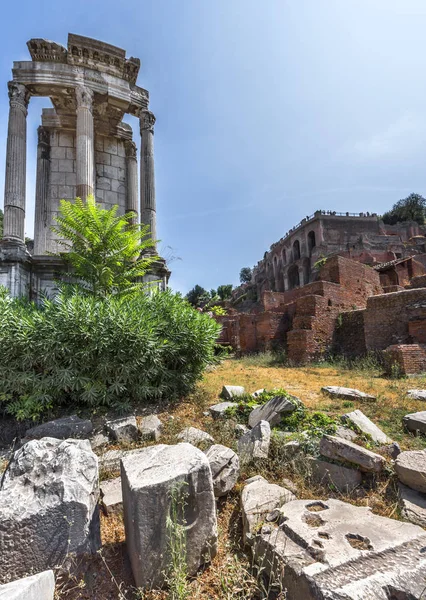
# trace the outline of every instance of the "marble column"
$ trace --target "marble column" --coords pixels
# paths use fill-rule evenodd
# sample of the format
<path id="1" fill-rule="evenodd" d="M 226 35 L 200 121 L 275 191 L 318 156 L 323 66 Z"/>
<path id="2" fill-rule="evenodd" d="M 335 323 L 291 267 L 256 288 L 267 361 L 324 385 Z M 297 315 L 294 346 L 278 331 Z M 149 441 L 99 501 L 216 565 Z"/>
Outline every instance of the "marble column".
<path id="1" fill-rule="evenodd" d="M 11 241 L 15 241 L 24 244 L 25 240 L 25 212 L 26 190 L 26 130 L 27 126 L 26 119 L 30 93 L 24 85 L 12 81 L 8 83 L 10 105 L 6 157 L 5 187 L 4 206 L 4 223 L 3 238 Z"/>
<path id="2" fill-rule="evenodd" d="M 143 110 L 140 116 L 141 150 L 140 165 L 140 175 L 141 223 L 149 225 L 152 238 L 156 242 L 156 210 L 155 187 L 154 164 L 154 153 L 153 142 L 155 117 L 151 111 Z"/>
<path id="3" fill-rule="evenodd" d="M 50 232 L 50 221 L 48 217 L 49 209 L 49 196 L 50 164 L 50 131 L 41 125 L 38 129 L 37 163 L 36 184 L 35 213 L 34 248 L 34 255 L 40 255 L 45 254 L 48 248 L 47 245 L 48 235 Z"/>
<path id="4" fill-rule="evenodd" d="M 138 222 L 138 183 L 137 160 L 137 149 L 136 144 L 132 141 L 129 140 L 125 142 L 126 164 L 127 191 L 126 212 L 134 212 L 134 217 L 131 222 L 136 225 Z"/>
<path id="5" fill-rule="evenodd" d="M 93 91 L 89 88 L 81 85 L 76 87 L 77 116 L 76 133 L 76 193 L 78 197 L 85 199 L 90 195 L 94 195 L 95 186 L 94 181 L 94 125 L 92 108 L 93 102 Z"/>

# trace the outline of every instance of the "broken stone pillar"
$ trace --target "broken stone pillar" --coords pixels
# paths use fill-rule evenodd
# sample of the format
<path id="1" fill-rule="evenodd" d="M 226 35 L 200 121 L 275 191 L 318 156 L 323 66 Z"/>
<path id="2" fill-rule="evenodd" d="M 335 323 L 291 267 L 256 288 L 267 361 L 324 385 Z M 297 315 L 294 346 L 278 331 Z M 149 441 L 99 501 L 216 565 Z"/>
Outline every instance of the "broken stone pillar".
<path id="1" fill-rule="evenodd" d="M 136 144 L 132 141 L 126 141 L 125 144 L 127 177 L 127 201 L 126 212 L 133 212 L 135 215 L 131 222 L 135 225 L 138 221 L 138 183 L 137 160 L 137 149 Z"/>
<path id="2" fill-rule="evenodd" d="M 156 241 L 156 209 L 155 186 L 154 161 L 154 153 L 153 142 L 155 118 L 152 112 L 148 110 L 141 111 L 140 122 L 141 144 L 140 171 L 141 219 L 141 223 L 145 224 L 150 226 L 150 231 L 153 241 Z"/>
<path id="3" fill-rule="evenodd" d="M 0 600 L 54 600 L 55 586 L 55 580 L 53 571 L 49 570 L 35 575 L 14 581 L 4 585 L 0 585 Z"/>
<path id="4" fill-rule="evenodd" d="M 36 186 L 35 211 L 34 246 L 34 255 L 41 255 L 47 253 L 47 236 L 50 232 L 48 215 L 49 205 L 49 186 L 50 164 L 50 135 L 49 130 L 44 127 L 40 126 L 38 130 L 37 165 Z"/>
<path id="5" fill-rule="evenodd" d="M 94 125 L 92 109 L 93 97 L 93 91 L 86 86 L 80 85 L 75 89 L 77 106 L 76 143 L 76 192 L 78 197 L 85 199 L 90 195 L 94 195 Z"/>
<path id="6" fill-rule="evenodd" d="M 204 453 L 190 444 L 182 443 L 174 446 L 158 445 L 141 449 L 137 455 L 125 455 L 121 461 L 121 473 L 124 517 L 127 549 L 137 587 L 152 589 L 160 587 L 165 583 L 170 562 L 170 545 L 173 541 L 176 526 L 184 525 L 186 536 L 186 558 L 188 575 L 192 576 L 205 563 L 215 556 L 217 549 L 217 529 L 216 512 L 212 476 L 208 460 Z M 167 523 L 172 512 L 176 512 L 178 521 L 168 528 Z M 172 510 L 172 497 L 179 498 L 173 504 L 176 511 Z"/>
<path id="7" fill-rule="evenodd" d="M 4 224 L 3 239 L 24 243 L 25 239 L 25 208 L 26 186 L 26 150 L 27 110 L 30 94 L 24 85 L 12 81 L 8 83 L 10 105 L 6 157 L 4 209 Z"/>

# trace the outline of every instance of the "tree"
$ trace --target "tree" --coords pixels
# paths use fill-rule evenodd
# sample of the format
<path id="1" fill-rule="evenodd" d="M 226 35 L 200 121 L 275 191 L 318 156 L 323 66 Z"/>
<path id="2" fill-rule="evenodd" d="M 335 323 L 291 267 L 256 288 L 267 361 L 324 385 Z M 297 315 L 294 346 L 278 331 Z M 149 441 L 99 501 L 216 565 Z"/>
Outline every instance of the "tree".
<path id="1" fill-rule="evenodd" d="M 3 221 L 4 215 L 3 217 L 3 212 L 0 208 L 0 240 L 3 236 Z"/>
<path id="2" fill-rule="evenodd" d="M 232 292 L 233 287 L 232 284 L 228 284 L 224 285 L 220 285 L 217 289 L 217 294 L 222 301 L 226 300 L 231 298 Z"/>
<path id="3" fill-rule="evenodd" d="M 240 274 L 240 282 L 241 284 L 250 283 L 252 278 L 252 269 L 248 267 L 245 267 L 241 269 Z"/>
<path id="4" fill-rule="evenodd" d="M 408 221 L 414 221 L 422 225 L 425 223 L 426 211 L 426 199 L 419 194 L 413 193 L 406 198 L 400 200 L 393 205 L 392 209 L 384 214 L 382 218 L 383 218 L 384 223 L 393 225 L 399 222 Z"/>
<path id="5" fill-rule="evenodd" d="M 118 205 L 108 210 L 102 209 L 93 196 L 89 196 L 86 201 L 76 198 L 75 202 L 61 200 L 59 215 L 56 219 L 57 225 L 51 229 L 60 237 L 60 243 L 68 252 L 58 254 L 72 266 L 74 276 L 88 293 L 101 298 L 110 295 L 126 295 L 140 290 L 146 286 L 141 280 L 158 257 L 145 253 L 155 245 L 149 235 L 149 226 L 132 224 L 133 213 L 117 216 Z"/>
<path id="6" fill-rule="evenodd" d="M 189 303 L 196 307 L 200 306 L 200 303 L 204 301 L 207 297 L 207 302 L 210 298 L 209 292 L 199 285 L 195 285 L 186 295 L 186 298 Z"/>

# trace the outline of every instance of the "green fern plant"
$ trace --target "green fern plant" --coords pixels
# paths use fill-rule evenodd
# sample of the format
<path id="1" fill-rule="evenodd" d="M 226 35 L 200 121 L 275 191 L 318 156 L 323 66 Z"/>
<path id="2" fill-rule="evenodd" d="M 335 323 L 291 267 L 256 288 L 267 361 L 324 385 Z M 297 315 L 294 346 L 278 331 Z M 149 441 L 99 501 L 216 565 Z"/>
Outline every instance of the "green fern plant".
<path id="1" fill-rule="evenodd" d="M 132 224 L 133 213 L 117 215 L 118 205 L 114 206 L 110 209 L 103 209 L 91 195 L 84 201 L 77 197 L 74 202 L 61 200 L 59 213 L 52 231 L 59 236 L 59 244 L 67 251 L 59 254 L 72 268 L 73 276 L 86 291 L 100 298 L 118 294 L 131 294 L 146 286 L 141 280 L 158 258 L 152 251 L 156 245 L 149 234 L 149 226 L 145 225 Z"/>

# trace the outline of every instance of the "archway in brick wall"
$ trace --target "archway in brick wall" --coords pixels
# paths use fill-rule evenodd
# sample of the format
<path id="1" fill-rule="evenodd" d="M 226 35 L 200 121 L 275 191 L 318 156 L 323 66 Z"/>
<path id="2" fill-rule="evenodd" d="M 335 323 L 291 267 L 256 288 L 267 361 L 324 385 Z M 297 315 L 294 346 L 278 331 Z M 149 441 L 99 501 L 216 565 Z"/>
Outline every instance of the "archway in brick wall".
<path id="1" fill-rule="evenodd" d="M 300 286 L 299 270 L 297 266 L 295 265 L 294 265 L 288 269 L 288 276 L 289 288 L 290 290 Z"/>
<path id="2" fill-rule="evenodd" d="M 313 248 L 316 246 L 316 240 L 315 233 L 314 231 L 310 231 L 308 234 L 307 239 L 308 243 L 308 247 L 309 257 L 310 255 L 311 257 Z"/>
<path id="3" fill-rule="evenodd" d="M 298 240 L 295 240 L 294 244 L 293 242 L 293 260 L 295 260 L 295 261 L 300 259 L 300 243 Z"/>

